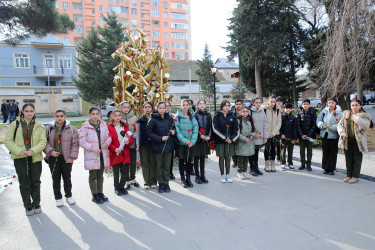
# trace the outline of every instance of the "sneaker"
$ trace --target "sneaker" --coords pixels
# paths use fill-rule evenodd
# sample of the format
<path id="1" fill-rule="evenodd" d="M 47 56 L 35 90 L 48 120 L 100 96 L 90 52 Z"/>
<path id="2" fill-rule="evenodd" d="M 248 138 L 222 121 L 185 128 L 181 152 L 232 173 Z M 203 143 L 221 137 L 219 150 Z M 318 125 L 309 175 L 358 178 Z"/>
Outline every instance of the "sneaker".
<path id="1" fill-rule="evenodd" d="M 227 182 L 225 176 L 226 175 L 221 175 L 221 183 L 226 183 Z"/>
<path id="2" fill-rule="evenodd" d="M 232 165 L 233 168 L 237 168 L 237 165 L 235 164 Z"/>
<path id="3" fill-rule="evenodd" d="M 310 165 L 309 165 L 306 167 L 307 171 L 312 171 L 312 169 Z"/>
<path id="4" fill-rule="evenodd" d="M 289 169 L 292 170 L 294 170 L 294 166 L 293 165 L 289 165 Z"/>
<path id="5" fill-rule="evenodd" d="M 129 181 L 127 182 L 126 183 L 126 188 L 128 191 L 131 187 L 131 182 Z"/>
<path id="6" fill-rule="evenodd" d="M 300 165 L 299 170 L 304 170 L 305 168 L 305 164 L 301 164 L 301 167 Z"/>
<path id="7" fill-rule="evenodd" d="M 284 164 L 281 165 L 281 170 L 285 171 L 286 169 L 286 165 Z"/>
<path id="8" fill-rule="evenodd" d="M 116 195 L 121 196 L 123 195 L 122 191 L 120 190 L 116 190 L 114 191 Z"/>
<path id="9" fill-rule="evenodd" d="M 61 199 L 57 200 L 56 201 L 56 207 L 63 207 L 64 205 L 63 200 Z"/>
<path id="10" fill-rule="evenodd" d="M 123 195 L 127 195 L 128 194 L 128 190 L 127 192 L 126 188 L 122 188 L 120 189 Z"/>
<path id="11" fill-rule="evenodd" d="M 94 194 L 92 200 L 94 202 L 97 204 L 103 204 L 104 202 L 102 198 L 97 194 Z"/>
<path id="12" fill-rule="evenodd" d="M 164 193 L 165 192 L 164 188 L 164 184 L 159 184 L 158 192 L 160 193 Z"/>
<path id="13" fill-rule="evenodd" d="M 38 205 L 34 207 L 34 213 L 37 214 L 41 213 L 42 211 L 41 207 L 42 206 Z"/>
<path id="14" fill-rule="evenodd" d="M 232 183 L 234 181 L 230 178 L 232 177 L 228 174 L 226 175 L 226 179 L 228 183 Z"/>
<path id="15" fill-rule="evenodd" d="M 244 180 L 245 178 L 243 173 L 238 172 L 237 174 L 237 178 L 241 180 Z"/>
<path id="16" fill-rule="evenodd" d="M 144 188 L 145 189 L 147 190 L 151 188 L 149 185 L 145 185 Z"/>
<path id="17" fill-rule="evenodd" d="M 138 182 L 134 179 L 131 181 L 131 185 L 133 185 L 135 187 L 139 187 L 140 186 Z"/>
<path id="18" fill-rule="evenodd" d="M 155 185 L 151 185 L 151 189 L 156 189 L 158 187 Z"/>
<path id="19" fill-rule="evenodd" d="M 198 176 L 196 176 L 195 181 L 197 184 L 202 184 L 202 181 L 200 177 Z"/>
<path id="20" fill-rule="evenodd" d="M 207 184 L 209 182 L 206 178 L 205 176 L 201 176 L 201 179 L 202 183 Z"/>
<path id="21" fill-rule="evenodd" d="M 172 172 L 170 175 L 170 180 L 172 180 L 176 179 L 176 178 Z"/>
<path id="22" fill-rule="evenodd" d="M 324 170 L 323 174 L 329 174 L 329 171 L 325 170 Z"/>
<path id="23" fill-rule="evenodd" d="M 250 177 L 252 176 L 248 173 L 244 173 L 246 172 L 243 173 L 245 178 L 248 179 L 252 178 Z"/>
<path id="24" fill-rule="evenodd" d="M 27 216 L 31 216 L 34 215 L 34 210 L 32 208 L 28 208 L 27 210 L 26 208 L 26 214 Z"/>
<path id="25" fill-rule="evenodd" d="M 70 205 L 74 205 L 76 203 L 74 199 L 72 197 L 68 197 L 67 199 L 66 197 L 66 202 Z"/>
<path id="26" fill-rule="evenodd" d="M 249 173 L 253 176 L 255 177 L 259 175 L 258 174 L 255 170 L 250 170 L 250 172 Z"/>
<path id="27" fill-rule="evenodd" d="M 105 193 L 98 193 L 98 196 L 105 202 L 109 201 L 108 200 L 108 198 L 103 194 Z"/>
<path id="28" fill-rule="evenodd" d="M 331 175 L 334 175 L 335 174 L 334 171 L 332 171 L 327 174 Z"/>
<path id="29" fill-rule="evenodd" d="M 168 184 L 166 184 L 165 183 L 164 188 L 165 193 L 170 193 L 171 190 Z"/>

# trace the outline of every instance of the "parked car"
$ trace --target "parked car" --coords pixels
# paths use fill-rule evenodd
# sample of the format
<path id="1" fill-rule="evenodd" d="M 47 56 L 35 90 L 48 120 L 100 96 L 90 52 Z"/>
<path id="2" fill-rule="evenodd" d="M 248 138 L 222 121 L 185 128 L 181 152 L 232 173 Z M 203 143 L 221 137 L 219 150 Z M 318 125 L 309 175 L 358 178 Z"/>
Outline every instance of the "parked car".
<path id="1" fill-rule="evenodd" d="M 107 117 L 110 118 L 111 112 L 116 109 L 115 107 L 115 103 L 113 102 L 102 106 L 101 109 L 101 113 L 103 117 Z"/>
<path id="2" fill-rule="evenodd" d="M 310 101 L 310 103 L 311 107 L 316 108 L 321 108 L 322 106 L 321 100 L 317 98 L 312 97 L 308 97 L 307 99 L 311 100 Z M 302 102 L 305 98 L 299 98 L 298 101 L 298 107 L 301 108 Z"/>
<path id="3" fill-rule="evenodd" d="M 253 99 L 244 99 L 243 101 L 243 105 L 247 107 L 249 106 L 252 100 Z M 230 110 L 233 111 L 235 110 L 235 103 L 233 102 L 231 103 L 230 104 Z"/>
<path id="4" fill-rule="evenodd" d="M 370 94 L 366 94 L 364 95 L 363 96 L 363 101 L 364 105 L 368 105 L 372 103 L 375 103 L 375 95 Z M 357 94 L 355 93 L 350 95 L 350 100 L 356 99 L 357 98 Z"/>

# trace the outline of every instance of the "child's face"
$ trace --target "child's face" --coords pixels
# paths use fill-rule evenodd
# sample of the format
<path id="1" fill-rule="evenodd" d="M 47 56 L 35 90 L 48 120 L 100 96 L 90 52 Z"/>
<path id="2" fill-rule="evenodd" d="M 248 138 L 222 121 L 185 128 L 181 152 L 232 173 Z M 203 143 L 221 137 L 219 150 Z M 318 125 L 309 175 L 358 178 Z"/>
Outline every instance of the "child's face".
<path id="1" fill-rule="evenodd" d="M 166 108 L 166 111 L 169 112 L 170 112 L 171 108 L 171 103 L 170 105 L 167 101 L 165 104 Z"/>
<path id="2" fill-rule="evenodd" d="M 310 107 L 310 103 L 306 102 L 305 102 L 301 104 L 303 105 L 302 106 L 305 111 L 309 111 L 308 110 Z"/>
<path id="3" fill-rule="evenodd" d="M 206 108 L 206 103 L 204 101 L 200 101 L 198 104 L 198 109 L 202 111 L 204 111 Z"/>
<path id="4" fill-rule="evenodd" d="M 222 109 L 222 111 L 227 112 L 229 111 L 230 107 L 230 103 L 225 103 L 225 104 Z"/>
<path id="5" fill-rule="evenodd" d="M 126 114 L 130 112 L 130 104 L 128 103 L 124 103 L 121 107 L 121 111 Z"/>
<path id="6" fill-rule="evenodd" d="M 152 109 L 151 105 L 147 104 L 145 104 L 143 110 L 144 108 L 144 113 L 146 114 L 150 114 L 152 110 Z"/>
<path id="7" fill-rule="evenodd" d="M 360 110 L 362 106 L 358 103 L 356 102 L 352 102 L 351 105 L 351 109 L 353 113 L 358 113 Z"/>
<path id="8" fill-rule="evenodd" d="M 181 104 L 181 108 L 183 112 L 187 112 L 190 107 L 190 104 L 187 102 L 182 102 Z"/>
<path id="9" fill-rule="evenodd" d="M 100 121 L 99 120 L 100 116 L 99 115 L 99 111 L 97 110 L 93 110 L 89 115 L 90 119 L 94 122 Z"/>
<path id="10" fill-rule="evenodd" d="M 30 106 L 26 106 L 24 110 L 21 112 L 24 114 L 24 118 L 27 119 L 31 120 L 33 118 L 35 114 L 35 110 Z"/>
<path id="11" fill-rule="evenodd" d="M 62 112 L 59 112 L 55 114 L 55 118 L 57 123 L 60 124 L 64 123 L 65 119 L 66 119 L 66 115 Z"/>
<path id="12" fill-rule="evenodd" d="M 328 102 L 328 107 L 331 109 L 336 108 L 336 102 L 335 102 L 331 100 L 329 101 Z"/>
<path id="13" fill-rule="evenodd" d="M 289 115 L 291 113 L 292 109 L 290 108 L 284 108 L 284 112 Z"/>
<path id="14" fill-rule="evenodd" d="M 276 102 L 279 107 L 283 107 L 283 102 L 282 101 L 278 101 Z"/>
<path id="15" fill-rule="evenodd" d="M 276 100 L 274 98 L 270 98 L 269 101 L 269 106 L 271 109 L 275 107 L 274 106 L 276 105 Z"/>
<path id="16" fill-rule="evenodd" d="M 259 99 L 256 99 L 253 104 L 257 109 L 259 109 L 262 103 L 263 102 Z"/>
<path id="17" fill-rule="evenodd" d="M 238 112 L 242 107 L 244 105 L 240 102 L 236 102 L 235 104 L 235 108 Z"/>
<path id="18" fill-rule="evenodd" d="M 248 117 L 249 113 L 248 109 L 244 108 L 243 110 L 242 108 L 241 115 L 241 116 L 245 118 L 246 117 Z"/>
<path id="19" fill-rule="evenodd" d="M 158 108 L 157 106 L 157 111 L 160 115 L 164 115 L 164 114 L 166 110 L 165 104 L 159 104 Z"/>
<path id="20" fill-rule="evenodd" d="M 113 121 L 117 123 L 119 123 L 120 122 L 122 118 L 122 114 L 119 112 L 115 112 L 112 117 Z"/>

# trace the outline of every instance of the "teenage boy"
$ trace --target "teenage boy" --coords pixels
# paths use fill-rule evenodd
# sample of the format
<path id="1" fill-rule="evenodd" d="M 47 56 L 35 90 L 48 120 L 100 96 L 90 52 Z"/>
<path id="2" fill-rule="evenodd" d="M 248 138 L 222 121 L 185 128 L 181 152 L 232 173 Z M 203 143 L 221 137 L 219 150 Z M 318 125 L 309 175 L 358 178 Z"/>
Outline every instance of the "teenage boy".
<path id="1" fill-rule="evenodd" d="M 286 170 L 286 151 L 288 151 L 288 166 L 290 170 L 294 170 L 293 161 L 293 151 L 295 142 L 298 137 L 297 136 L 297 130 L 296 117 L 291 114 L 292 110 L 292 104 L 288 103 L 286 103 L 284 109 L 284 113 L 282 116 L 282 125 L 280 130 L 281 140 L 281 167 L 282 170 Z"/>
<path id="2" fill-rule="evenodd" d="M 235 101 L 235 108 L 234 113 L 235 117 L 237 117 L 241 115 L 241 109 L 243 106 L 243 101 L 239 99 Z M 232 167 L 235 168 L 237 167 L 237 159 L 238 161 L 237 155 L 233 155 L 232 157 L 233 161 L 233 163 Z"/>
<path id="3" fill-rule="evenodd" d="M 6 123 L 7 122 L 9 113 L 7 101 L 5 100 L 3 100 L 3 103 L 1 105 L 1 110 L 3 117 L 3 123 Z"/>
<path id="4" fill-rule="evenodd" d="M 300 150 L 301 165 L 299 168 L 299 170 L 307 169 L 308 171 L 312 171 L 311 167 L 312 151 L 312 141 L 315 137 L 316 115 L 316 110 L 310 106 L 310 99 L 304 99 L 302 103 L 302 110 L 298 113 L 297 122 L 297 128 L 299 140 Z M 305 149 L 307 149 L 307 160 L 305 157 Z"/>

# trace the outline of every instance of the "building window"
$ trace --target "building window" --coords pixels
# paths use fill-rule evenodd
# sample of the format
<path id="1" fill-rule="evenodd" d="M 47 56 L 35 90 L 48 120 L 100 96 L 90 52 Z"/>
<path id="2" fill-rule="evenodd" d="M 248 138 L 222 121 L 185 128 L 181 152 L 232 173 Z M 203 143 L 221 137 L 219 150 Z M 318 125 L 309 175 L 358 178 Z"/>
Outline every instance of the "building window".
<path id="1" fill-rule="evenodd" d="M 75 5 L 73 6 L 74 10 L 83 10 L 82 5 Z"/>
<path id="2" fill-rule="evenodd" d="M 152 37 L 159 38 L 160 36 L 160 31 L 152 31 Z"/>
<path id="3" fill-rule="evenodd" d="M 168 3 L 165 1 L 163 1 L 163 6 L 164 8 L 168 8 Z"/>
<path id="4" fill-rule="evenodd" d="M 65 10 L 69 9 L 68 8 L 68 2 L 63 2 L 62 4 L 62 8 Z"/>
<path id="5" fill-rule="evenodd" d="M 151 15 L 154 17 L 159 17 L 159 10 L 152 10 Z"/>
<path id="6" fill-rule="evenodd" d="M 187 14 L 185 13 L 172 12 L 171 14 L 171 18 L 178 19 L 187 19 Z"/>
<path id="7" fill-rule="evenodd" d="M 138 35 L 138 31 L 137 30 L 133 30 L 132 33 L 133 36 L 137 36 Z"/>
<path id="8" fill-rule="evenodd" d="M 129 13 L 128 8 L 129 7 L 121 7 L 121 14 L 128 14 Z"/>
<path id="9" fill-rule="evenodd" d="M 127 25 L 127 21 L 125 20 L 120 20 L 120 23 L 125 26 Z"/>
<path id="10" fill-rule="evenodd" d="M 31 67 L 29 65 L 29 55 L 27 54 L 16 54 L 14 55 L 15 59 L 15 67 L 18 68 L 27 68 Z"/>
<path id="11" fill-rule="evenodd" d="M 169 53 L 167 53 L 169 52 L 165 53 L 165 58 L 169 58 Z"/>
<path id="12" fill-rule="evenodd" d="M 95 0 L 91 0 L 92 3 L 95 3 Z"/>
<path id="13" fill-rule="evenodd" d="M 188 27 L 187 23 L 181 23 L 171 22 L 171 28 L 176 29 L 188 29 Z"/>
<path id="14" fill-rule="evenodd" d="M 186 54 L 182 52 L 175 52 L 175 58 L 178 59 L 185 59 L 186 58 Z"/>
<path id="15" fill-rule="evenodd" d="M 168 12 L 163 12 L 163 17 L 166 18 L 168 17 Z"/>
<path id="16" fill-rule="evenodd" d="M 169 44 L 170 43 L 166 42 L 165 41 L 164 46 L 166 49 L 169 49 Z"/>
<path id="17" fill-rule="evenodd" d="M 135 0 L 131 0 L 132 4 L 135 5 L 137 4 L 137 1 Z"/>
<path id="18" fill-rule="evenodd" d="M 183 9 L 183 4 L 179 3 L 177 3 L 177 9 Z"/>
<path id="19" fill-rule="evenodd" d="M 104 17 L 102 16 L 99 17 L 99 22 L 105 22 Z"/>
<path id="20" fill-rule="evenodd" d="M 31 86 L 31 82 L 16 82 L 16 86 Z"/>
<path id="21" fill-rule="evenodd" d="M 135 14 L 133 15 L 137 14 L 137 9 L 133 8 L 132 9 L 132 14 Z"/>
<path id="22" fill-rule="evenodd" d="M 172 43 L 172 48 L 177 49 L 187 49 L 186 43 L 177 42 L 173 42 L 175 43 Z"/>
<path id="23" fill-rule="evenodd" d="M 168 32 L 164 32 L 164 38 L 169 38 L 169 33 Z"/>
<path id="24" fill-rule="evenodd" d="M 92 14 L 95 14 L 95 9 L 92 9 Z"/>
<path id="25" fill-rule="evenodd" d="M 142 1 L 141 3 L 141 7 L 143 8 L 144 7 L 144 3 Z"/>
<path id="26" fill-rule="evenodd" d="M 104 11 L 104 6 L 103 5 L 99 5 L 99 11 Z"/>
<path id="27" fill-rule="evenodd" d="M 168 22 L 164 22 L 164 28 L 168 28 Z"/>
<path id="28" fill-rule="evenodd" d="M 83 33 L 83 26 L 76 25 L 74 31 L 76 33 Z"/>
<path id="29" fill-rule="evenodd" d="M 156 47 L 160 45 L 160 43 L 158 42 L 153 42 L 152 45 L 152 47 Z"/>
<path id="30" fill-rule="evenodd" d="M 158 21 L 152 21 L 152 27 L 160 27 L 160 22 Z"/>
<path id="31" fill-rule="evenodd" d="M 127 0 L 122 0 L 122 3 L 125 3 L 126 1 Z"/>
<path id="32" fill-rule="evenodd" d="M 132 26 L 137 26 L 137 20 L 132 20 Z"/>
<path id="33" fill-rule="evenodd" d="M 73 83 L 74 82 L 62 81 L 60 82 L 60 86 L 74 86 Z"/>
<path id="34" fill-rule="evenodd" d="M 96 23 L 96 21 L 94 20 L 92 20 L 92 25 L 95 25 Z"/>
<path id="35" fill-rule="evenodd" d="M 108 0 L 108 2 L 112 2 L 116 3 L 118 1 L 116 0 Z"/>
<path id="36" fill-rule="evenodd" d="M 144 18 L 144 13 L 141 13 L 141 18 Z"/>
<path id="37" fill-rule="evenodd" d="M 179 32 L 172 32 L 172 38 L 177 39 L 188 39 L 187 33 Z"/>
<path id="38" fill-rule="evenodd" d="M 141 27 L 143 30 L 144 28 L 144 24 L 142 22 Z"/>
<path id="39" fill-rule="evenodd" d="M 154 6 L 159 6 L 159 0 L 151 0 L 151 5 Z"/>
<path id="40" fill-rule="evenodd" d="M 82 22 L 83 19 L 82 16 L 74 16 L 74 18 L 73 18 L 75 22 Z"/>

